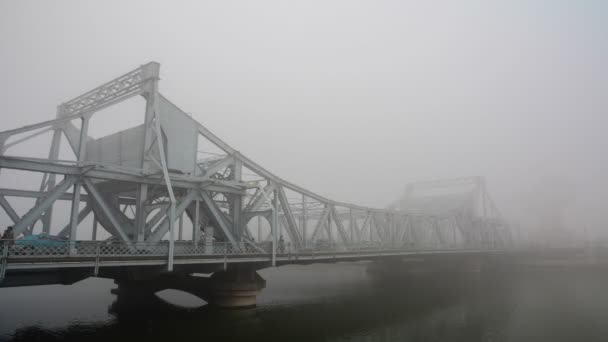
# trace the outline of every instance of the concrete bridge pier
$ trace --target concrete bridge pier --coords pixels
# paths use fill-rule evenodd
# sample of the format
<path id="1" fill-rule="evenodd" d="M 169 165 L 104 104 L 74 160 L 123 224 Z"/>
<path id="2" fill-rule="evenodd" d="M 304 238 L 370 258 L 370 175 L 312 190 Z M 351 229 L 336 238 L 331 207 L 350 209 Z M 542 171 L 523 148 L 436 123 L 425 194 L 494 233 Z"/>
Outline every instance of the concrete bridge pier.
<path id="1" fill-rule="evenodd" d="M 145 306 L 155 300 L 154 294 L 162 290 L 171 289 L 183 291 L 194 295 L 204 300 L 210 305 L 222 308 L 246 308 L 255 306 L 257 296 L 266 285 L 266 281 L 258 274 L 254 268 L 246 267 L 235 267 L 222 271 L 218 271 L 207 277 L 188 274 L 168 273 L 146 278 L 133 279 L 129 278 L 119 278 L 114 281 L 119 286 L 111 291 L 118 296 L 118 300 L 136 306 Z"/>
<path id="2" fill-rule="evenodd" d="M 243 308 L 256 306 L 256 297 L 262 289 L 266 287 L 266 282 L 254 269 L 246 268 L 237 268 L 232 270 L 216 272 L 209 278 L 208 285 L 205 290 L 204 299 L 210 304 L 218 307 L 227 308 Z"/>

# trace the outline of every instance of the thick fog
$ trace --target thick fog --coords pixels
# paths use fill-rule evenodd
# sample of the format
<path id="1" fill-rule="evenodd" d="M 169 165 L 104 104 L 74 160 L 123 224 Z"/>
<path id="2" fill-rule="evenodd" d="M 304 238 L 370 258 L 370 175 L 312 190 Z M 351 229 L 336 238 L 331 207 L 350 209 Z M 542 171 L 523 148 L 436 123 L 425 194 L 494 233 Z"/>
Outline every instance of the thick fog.
<path id="1" fill-rule="evenodd" d="M 599 1 L 312 1 L 163 1 L 0 1 L 0 79 L 1 131 L 54 118 L 58 104 L 151 60 L 161 62 L 160 92 L 231 145 L 281 177 L 333 199 L 384 208 L 402 194 L 406 182 L 477 175 L 486 177 L 488 190 L 506 218 L 526 232 L 576 231 L 580 239 L 608 236 L 605 215 L 608 203 L 607 109 L 608 3 Z M 134 126 L 143 118 L 143 101 L 136 100 L 119 115 L 94 117 L 91 135 L 107 134 L 118 126 Z M 10 223 L 6 215 L 0 214 L 1 227 Z"/>

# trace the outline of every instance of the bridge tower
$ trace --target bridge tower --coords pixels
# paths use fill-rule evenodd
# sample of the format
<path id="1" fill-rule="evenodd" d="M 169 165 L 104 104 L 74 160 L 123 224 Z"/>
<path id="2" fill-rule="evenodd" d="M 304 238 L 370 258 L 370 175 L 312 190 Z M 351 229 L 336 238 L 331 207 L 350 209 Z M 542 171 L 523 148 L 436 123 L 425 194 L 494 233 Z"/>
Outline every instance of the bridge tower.
<path id="1" fill-rule="evenodd" d="M 405 190 L 401 198 L 390 207 L 405 212 L 420 218 L 418 226 L 412 226 L 412 234 L 413 238 L 434 240 L 441 244 L 447 241 L 454 245 L 494 247 L 504 246 L 511 243 L 511 235 L 509 227 L 497 208 L 487 190 L 485 180 L 482 176 L 447 179 L 413 183 L 406 185 Z M 426 235 L 419 231 L 425 227 L 429 227 Z"/>

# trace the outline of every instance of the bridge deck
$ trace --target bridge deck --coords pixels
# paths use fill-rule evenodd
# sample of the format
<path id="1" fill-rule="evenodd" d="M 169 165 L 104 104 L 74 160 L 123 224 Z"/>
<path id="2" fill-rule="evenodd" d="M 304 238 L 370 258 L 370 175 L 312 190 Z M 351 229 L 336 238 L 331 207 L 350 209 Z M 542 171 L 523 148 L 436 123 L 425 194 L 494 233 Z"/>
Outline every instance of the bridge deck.
<path id="1" fill-rule="evenodd" d="M 372 259 L 380 257 L 455 253 L 460 254 L 494 252 L 499 252 L 499 249 L 428 246 L 424 248 L 403 245 L 399 246 L 383 244 L 354 244 L 348 245 L 328 244 L 299 247 L 287 244 L 283 248 L 279 247 L 273 258 L 272 247 L 269 243 L 245 244 L 215 243 L 211 245 L 194 245 L 190 243 L 176 243 L 173 256 L 175 264 L 217 264 L 240 263 L 271 263 L 273 259 L 278 264 L 342 261 Z M 110 244 L 103 242 L 79 241 L 72 245 L 46 246 L 27 246 L 3 244 L 1 248 L 3 270 L 85 267 L 104 267 L 137 266 L 164 265 L 168 263 L 169 255 L 169 245 L 164 243 L 154 245 L 142 244 L 138 245 Z"/>

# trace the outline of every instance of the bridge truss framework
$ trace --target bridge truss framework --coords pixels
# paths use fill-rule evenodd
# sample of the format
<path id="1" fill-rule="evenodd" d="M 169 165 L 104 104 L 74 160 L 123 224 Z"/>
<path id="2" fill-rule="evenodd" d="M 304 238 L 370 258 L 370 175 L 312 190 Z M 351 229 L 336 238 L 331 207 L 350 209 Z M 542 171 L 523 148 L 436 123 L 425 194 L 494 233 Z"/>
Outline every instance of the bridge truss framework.
<path id="1" fill-rule="evenodd" d="M 280 178 L 237 151 L 166 99 L 158 90 L 160 64 L 151 62 L 58 106 L 56 119 L 0 132 L 0 170 L 16 170 L 38 173 L 42 178 L 37 192 L 19 187 L 0 189 L 0 206 L 14 223 L 15 237 L 31 235 L 39 227 L 43 233 L 51 234 L 54 203 L 68 200 L 71 204 L 69 223 L 55 234 L 66 239 L 68 248 L 61 247 L 47 253 L 70 257 L 96 255 L 87 244 L 103 249 L 135 255 L 146 249 L 163 246 L 168 269 L 172 271 L 176 256 L 183 252 L 185 244 L 193 247 L 194 254 L 209 254 L 210 248 L 195 249 L 201 246 L 217 246 L 240 253 L 272 255 L 272 265 L 287 243 L 293 252 L 320 249 L 361 250 L 365 246 L 381 246 L 386 249 L 451 249 L 500 248 L 510 241 L 509 230 L 493 205 L 481 178 L 453 180 L 447 183 L 474 183 L 472 199 L 476 204 L 445 212 L 408 210 L 406 199 L 387 209 L 362 206 L 332 200 Z M 91 117 L 101 110 L 136 96 L 145 98 L 145 118 L 142 125 L 107 139 L 94 139 L 88 134 Z M 9 154 L 12 147 L 46 133 L 53 134 L 47 158 L 33 158 Z M 192 147 L 182 139 L 175 142 L 184 126 L 193 130 L 197 141 L 208 141 L 221 151 L 219 155 L 201 158 L 195 145 L 191 163 Z M 103 242 L 77 241 L 77 232 L 88 215 L 93 215 L 92 240 L 97 240 L 97 230 L 101 227 L 113 237 Z M 129 149 L 119 145 L 127 155 L 122 162 L 113 162 L 102 150 L 118 138 L 130 140 L 138 148 Z M 8 199 L 14 197 L 35 198 L 34 206 L 20 216 Z M 72 160 L 59 160 L 60 145 L 65 140 L 74 156 Z M 187 244 L 181 233 L 184 219 L 190 219 L 193 233 Z M 446 182 L 411 185 L 405 197 L 416 187 L 444 186 Z M 9 249 L 7 241 L 3 248 L 3 263 L 5 267 Z M 268 234 L 262 232 L 263 220 L 271 227 Z M 179 242 L 174 242 L 177 229 Z M 483 212 L 477 209 L 482 202 Z M 187 161 L 180 164 L 179 157 Z"/>

